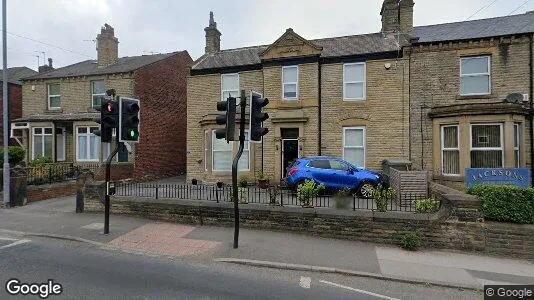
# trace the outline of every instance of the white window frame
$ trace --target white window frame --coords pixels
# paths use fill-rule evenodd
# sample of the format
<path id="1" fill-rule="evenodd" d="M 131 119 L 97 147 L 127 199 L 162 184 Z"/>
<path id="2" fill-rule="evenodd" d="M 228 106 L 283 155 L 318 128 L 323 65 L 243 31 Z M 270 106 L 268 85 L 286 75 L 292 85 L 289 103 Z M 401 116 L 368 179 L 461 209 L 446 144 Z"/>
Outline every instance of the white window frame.
<path id="1" fill-rule="evenodd" d="M 229 172 L 233 169 L 231 169 L 231 163 L 228 169 L 215 169 L 214 156 L 215 158 L 214 152 L 228 152 L 225 150 L 226 151 L 220 150 L 215 150 L 214 147 L 215 143 L 213 142 L 218 139 L 216 139 L 215 130 L 212 130 L 211 138 L 212 136 L 211 145 L 211 168 L 212 172 Z M 233 146 L 234 145 L 230 144 L 231 146 L 230 153 L 233 154 Z"/>
<path id="2" fill-rule="evenodd" d="M 362 126 L 357 126 L 355 127 L 343 127 L 342 145 L 343 151 L 343 158 L 345 161 L 345 149 L 348 148 L 359 149 L 363 149 L 363 166 L 357 166 L 355 167 L 365 168 L 366 164 L 366 127 Z M 345 142 L 346 132 L 348 130 L 362 130 L 363 132 L 363 146 L 345 146 Z"/>
<path id="3" fill-rule="evenodd" d="M 60 83 L 49 83 L 51 84 L 47 84 L 47 106 L 48 110 L 54 110 L 61 109 L 61 89 Z M 51 107 L 50 104 L 50 98 L 52 97 L 59 97 L 60 101 L 60 106 L 56 107 Z M 50 92 L 50 86 L 52 85 L 58 85 L 60 90 L 60 93 L 58 94 L 51 95 Z"/>
<path id="4" fill-rule="evenodd" d="M 65 161 L 66 159 L 66 128 L 62 127 L 57 127 L 54 129 L 58 130 L 58 129 L 62 130 L 62 134 L 63 150 L 62 148 L 63 155 L 64 156 L 60 157 L 57 155 L 58 151 L 57 152 L 57 147 L 55 147 L 56 155 L 56 161 Z M 56 134 L 54 134 L 54 135 L 57 140 L 58 135 Z M 57 146 L 57 141 L 55 142 L 56 146 Z"/>
<path id="5" fill-rule="evenodd" d="M 299 96 L 299 66 L 297 65 L 293 65 L 291 66 L 283 66 L 282 69 L 282 99 L 285 100 L 298 100 Z M 296 68 L 297 79 L 296 82 L 285 82 L 284 79 L 284 70 L 289 69 L 293 69 L 291 68 Z M 296 96 L 294 97 L 285 97 L 285 85 L 287 84 L 296 85 Z"/>
<path id="6" fill-rule="evenodd" d="M 87 139 L 86 148 L 87 146 L 86 152 L 90 158 L 90 147 L 91 149 L 90 139 L 91 135 L 95 135 L 91 133 L 91 128 L 95 128 L 99 129 L 98 126 L 76 126 L 75 129 L 76 151 L 76 161 L 81 162 L 98 162 L 100 161 L 100 157 L 102 154 L 102 142 L 100 142 L 99 147 L 96 149 L 100 149 L 96 159 L 90 159 L 92 158 L 84 159 L 80 159 L 79 154 L 79 145 L 78 138 L 80 135 L 86 137 Z M 78 133 L 78 128 L 85 128 L 87 129 L 87 133 L 83 134 Z"/>
<path id="7" fill-rule="evenodd" d="M 208 170 L 208 161 L 207 163 L 208 155 L 208 150 L 209 152 L 208 143 L 208 138 L 209 132 L 210 131 L 206 130 L 204 132 L 204 165 L 206 173 Z"/>
<path id="8" fill-rule="evenodd" d="M 460 58 L 460 83 L 459 87 L 461 96 L 485 95 L 487 95 L 491 94 L 492 86 L 491 65 L 491 56 L 487 55 L 483 55 L 485 56 L 480 56 L 464 57 Z M 479 76 L 488 76 L 488 92 L 486 93 L 471 93 L 463 94 L 461 88 L 461 82 L 462 78 L 467 77 L 476 77 Z M 481 58 L 487 58 L 488 60 L 488 72 L 482 73 L 477 73 L 463 74 L 462 69 L 462 63 L 464 60 L 475 59 L 479 59 Z"/>
<path id="9" fill-rule="evenodd" d="M 521 165 L 521 155 L 520 157 L 521 151 L 520 153 L 521 145 L 521 139 L 520 141 L 521 133 L 521 124 L 519 123 L 514 123 L 513 128 L 514 126 L 514 164 L 516 168 L 519 168 Z M 515 144 L 515 139 L 517 139 L 517 147 Z M 515 157 L 517 154 L 517 161 L 515 161 Z"/>
<path id="10" fill-rule="evenodd" d="M 247 152 L 248 154 L 248 161 L 247 168 L 245 169 L 239 169 L 239 163 L 238 166 L 238 172 L 243 172 L 250 171 L 251 159 L 250 142 L 248 139 L 248 134 L 249 130 L 245 130 L 245 139 L 247 147 L 246 148 L 244 147 L 243 153 Z M 232 144 L 239 146 L 238 145 L 240 144 L 237 142 L 235 143 Z M 241 157 L 243 157 L 242 155 Z"/>
<path id="11" fill-rule="evenodd" d="M 458 151 L 459 154 L 460 152 L 460 129 L 459 125 L 442 125 L 441 128 L 441 146 L 440 144 L 441 152 L 441 169 L 442 175 L 447 176 L 460 176 L 460 174 L 449 173 L 445 173 L 444 170 L 445 163 L 444 160 L 445 157 L 444 152 L 447 151 Z M 453 148 L 447 147 L 447 148 L 443 145 L 445 145 L 445 139 L 444 132 L 446 127 L 456 127 L 457 129 L 457 133 L 456 137 L 457 141 L 457 147 Z M 459 171 L 460 169 L 460 165 L 458 169 Z M 461 163 L 459 159 L 459 164 Z"/>
<path id="12" fill-rule="evenodd" d="M 239 95 L 240 78 L 239 73 L 228 73 L 226 74 L 221 74 L 220 83 L 221 87 L 221 91 L 220 95 L 221 101 L 225 101 L 228 99 L 223 99 L 224 92 L 235 92 Z M 228 76 L 237 76 L 237 89 L 223 89 L 223 77 L 227 77 Z"/>
<path id="13" fill-rule="evenodd" d="M 108 157 L 104 155 L 107 154 L 111 154 L 111 144 L 113 143 L 102 143 L 101 141 L 101 151 L 102 161 L 106 161 Z M 117 129 L 116 128 L 112 128 L 112 140 L 113 142 L 116 138 L 116 133 Z M 119 157 L 118 152 L 116 156 L 115 154 L 113 161 L 117 162 L 119 161 Z"/>
<path id="14" fill-rule="evenodd" d="M 35 136 L 42 136 L 41 151 L 44 155 L 45 150 L 45 146 L 44 139 L 45 136 L 52 136 L 52 145 L 51 147 L 52 151 L 51 155 L 53 156 L 54 154 L 53 136 L 54 132 L 54 128 L 50 126 L 44 126 L 42 127 L 32 127 L 32 160 L 36 159 L 35 154 L 35 144 L 36 146 L 35 140 Z M 49 134 L 45 134 L 45 129 L 51 129 L 53 133 Z M 37 134 L 35 133 L 35 129 L 41 129 L 42 133 L 41 134 Z M 53 157 L 49 157 L 52 158 L 53 160 Z"/>
<path id="15" fill-rule="evenodd" d="M 346 101 L 365 101 L 366 99 L 366 63 L 364 62 L 360 62 L 356 63 L 347 63 L 343 64 L 343 68 L 342 73 L 343 71 L 342 77 L 343 75 L 343 100 Z M 348 66 L 353 66 L 355 65 L 363 65 L 364 70 L 364 74 L 363 81 L 347 81 L 345 77 L 345 68 Z M 350 98 L 346 96 L 346 85 L 353 83 L 363 83 L 363 97 L 361 98 Z"/>
<path id="16" fill-rule="evenodd" d="M 104 93 L 95 94 L 94 91 L 94 83 L 99 82 L 103 82 L 104 84 L 104 90 L 105 88 L 105 80 L 93 80 L 95 81 L 91 81 L 91 107 L 94 108 L 95 108 L 94 97 L 97 96 L 106 96 L 105 90 Z"/>
<path id="17" fill-rule="evenodd" d="M 502 153 L 502 162 L 501 167 L 504 168 L 505 160 L 504 146 L 504 142 L 503 123 L 471 123 L 469 127 L 469 133 L 470 137 L 469 141 L 470 149 L 469 155 L 471 158 L 471 153 L 473 150 L 480 151 L 491 151 L 500 150 Z M 500 128 L 500 143 L 501 147 L 477 147 L 473 148 L 472 131 L 472 127 L 475 126 L 494 126 L 499 124 Z M 471 168 L 471 164 L 470 162 L 470 166 Z"/>

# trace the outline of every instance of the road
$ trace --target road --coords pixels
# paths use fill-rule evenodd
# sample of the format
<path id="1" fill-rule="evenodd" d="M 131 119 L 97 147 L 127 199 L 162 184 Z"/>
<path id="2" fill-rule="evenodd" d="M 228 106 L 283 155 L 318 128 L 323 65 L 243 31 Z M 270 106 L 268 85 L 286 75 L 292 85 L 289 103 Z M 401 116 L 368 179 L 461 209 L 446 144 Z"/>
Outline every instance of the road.
<path id="1" fill-rule="evenodd" d="M 52 279 L 63 286 L 63 293 L 58 296 L 51 296 L 47 299 L 478 299 L 482 295 L 475 292 L 386 281 L 338 275 L 258 268 L 213 262 L 192 262 L 176 258 L 148 256 L 104 248 L 85 243 L 38 237 L 24 238 L 0 235 L 0 299 L 38 299 L 38 296 L 9 296 L 5 289 L 5 283 L 12 278 L 16 278 L 25 283 L 42 282 Z"/>

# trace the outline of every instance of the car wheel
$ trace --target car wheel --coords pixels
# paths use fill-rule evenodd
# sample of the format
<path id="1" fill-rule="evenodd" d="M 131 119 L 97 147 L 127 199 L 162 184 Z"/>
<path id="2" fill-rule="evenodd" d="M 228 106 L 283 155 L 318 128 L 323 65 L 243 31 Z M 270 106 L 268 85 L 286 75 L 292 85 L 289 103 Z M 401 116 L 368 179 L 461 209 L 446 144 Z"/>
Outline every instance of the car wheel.
<path id="1" fill-rule="evenodd" d="M 372 192 L 375 188 L 376 186 L 370 182 L 365 181 L 361 183 L 357 190 L 358 195 L 362 197 L 363 198 L 367 199 L 371 198 L 372 194 Z"/>

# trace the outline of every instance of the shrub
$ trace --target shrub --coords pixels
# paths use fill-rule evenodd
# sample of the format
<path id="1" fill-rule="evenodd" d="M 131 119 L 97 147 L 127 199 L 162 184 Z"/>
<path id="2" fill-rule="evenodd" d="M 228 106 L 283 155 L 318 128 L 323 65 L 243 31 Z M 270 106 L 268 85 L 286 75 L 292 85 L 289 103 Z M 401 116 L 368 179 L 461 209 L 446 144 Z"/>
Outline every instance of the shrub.
<path id="1" fill-rule="evenodd" d="M 325 190 L 325 186 L 323 184 L 319 185 L 318 185 L 312 180 L 306 180 L 305 183 L 298 185 L 297 190 L 297 198 L 301 204 L 301 205 L 306 206 L 310 206 L 311 202 L 311 198 L 315 197 L 321 192 Z"/>
<path id="2" fill-rule="evenodd" d="M 435 212 L 439 209 L 440 201 L 437 200 L 433 198 L 427 198 L 425 199 L 419 199 L 415 200 L 415 212 L 418 213 L 431 213 Z"/>
<path id="3" fill-rule="evenodd" d="M 408 232 L 401 237 L 401 241 L 400 246 L 405 249 L 407 250 L 414 251 L 421 247 L 421 238 L 420 233 L 417 229 L 416 231 L 412 231 Z"/>
<path id="4" fill-rule="evenodd" d="M 380 184 L 377 188 L 372 191 L 372 198 L 376 200 L 375 201 L 377 205 L 377 210 L 380 212 L 386 212 L 387 208 L 388 202 L 394 199 L 396 195 L 396 191 L 392 188 L 385 188 L 381 185 Z"/>
<path id="5" fill-rule="evenodd" d="M 246 175 L 243 175 L 239 177 L 238 184 L 239 187 L 246 187 L 251 183 L 251 179 Z"/>
<path id="6" fill-rule="evenodd" d="M 44 156 L 40 156 L 42 157 L 39 157 L 30 161 L 28 165 L 31 167 L 35 167 L 42 166 L 47 163 L 52 163 L 53 161 L 50 157 Z"/>
<path id="7" fill-rule="evenodd" d="M 468 190 L 468 193 L 479 197 L 482 202 L 484 217 L 489 220 L 525 224 L 530 223 L 534 223 L 534 189 L 530 188 L 529 189 L 512 186 L 482 185 L 477 185 Z"/>
<path id="8" fill-rule="evenodd" d="M 9 145 L 8 150 L 9 163 L 13 165 L 17 165 L 21 163 L 24 159 L 25 155 L 25 151 L 22 147 L 14 146 L 10 146 Z M 3 165 L 4 161 L 3 159 L 4 151 L 3 153 L 3 148 L 0 148 L 0 165 Z"/>

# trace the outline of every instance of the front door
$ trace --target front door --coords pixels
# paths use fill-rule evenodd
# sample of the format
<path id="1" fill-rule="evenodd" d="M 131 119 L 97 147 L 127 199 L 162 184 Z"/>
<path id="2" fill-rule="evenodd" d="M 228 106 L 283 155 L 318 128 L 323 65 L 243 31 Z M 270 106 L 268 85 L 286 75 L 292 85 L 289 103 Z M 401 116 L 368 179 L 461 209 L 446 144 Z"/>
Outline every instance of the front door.
<path id="1" fill-rule="evenodd" d="M 281 174 L 282 178 L 285 178 L 287 172 L 287 168 L 299 157 L 299 128 L 281 128 L 281 164 L 282 170 Z"/>

